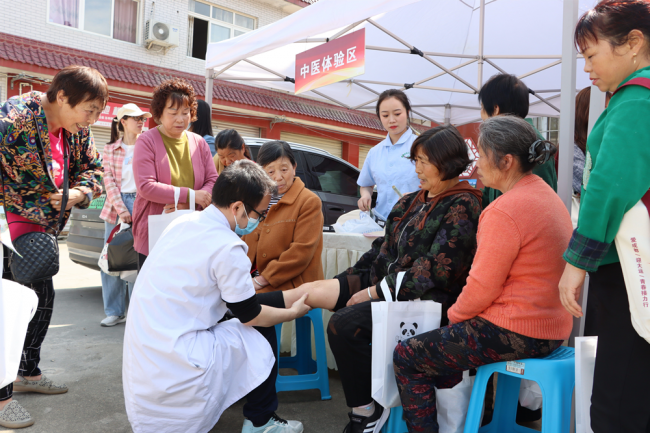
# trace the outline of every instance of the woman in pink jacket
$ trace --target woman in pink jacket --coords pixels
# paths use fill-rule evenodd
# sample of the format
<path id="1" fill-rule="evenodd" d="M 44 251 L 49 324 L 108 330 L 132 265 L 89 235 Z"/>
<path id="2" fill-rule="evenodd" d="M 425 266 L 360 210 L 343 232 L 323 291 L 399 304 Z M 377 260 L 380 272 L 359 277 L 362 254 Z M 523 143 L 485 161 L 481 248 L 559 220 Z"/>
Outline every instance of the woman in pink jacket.
<path id="1" fill-rule="evenodd" d="M 189 209 L 189 191 L 194 189 L 197 209 L 203 209 L 211 203 L 211 192 L 218 176 L 209 147 L 203 138 L 187 130 L 189 123 L 196 118 L 197 104 L 193 87 L 184 79 L 174 78 L 165 81 L 154 89 L 151 107 L 151 114 L 159 126 L 144 133 L 138 138 L 133 165 L 137 190 L 137 196 L 134 204 L 133 221 L 134 248 L 139 254 L 139 268 L 143 265 L 146 258 L 149 254 L 148 239 L 148 216 L 175 211 L 174 198 L 174 190 L 176 186 L 181 190 L 178 209 Z"/>

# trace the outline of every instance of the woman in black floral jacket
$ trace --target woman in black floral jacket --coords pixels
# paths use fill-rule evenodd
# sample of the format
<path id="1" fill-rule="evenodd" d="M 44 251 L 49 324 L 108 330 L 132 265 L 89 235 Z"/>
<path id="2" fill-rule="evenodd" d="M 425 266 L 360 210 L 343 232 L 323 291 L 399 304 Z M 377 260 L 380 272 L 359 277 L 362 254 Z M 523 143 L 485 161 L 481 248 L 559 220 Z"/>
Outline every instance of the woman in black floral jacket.
<path id="1" fill-rule="evenodd" d="M 103 76 L 95 69 L 79 66 L 68 66 L 55 75 L 47 93 L 33 92 L 11 98 L 0 106 L 0 175 L 2 179 L 2 192 L 0 202 L 9 223 L 9 233 L 12 240 L 28 232 L 45 230 L 43 226 L 56 230 L 60 212 L 64 212 L 64 225 L 73 206 L 87 208 L 92 200 L 101 194 L 102 165 L 89 126 L 97 121 L 108 100 L 108 86 Z M 54 383 L 39 370 L 40 348 L 50 323 L 55 293 L 52 278 L 29 284 L 38 297 L 38 308 L 28 326 L 17 379 L 14 383 L 0 389 L 0 426 L 13 429 L 26 427 L 34 423 L 33 417 L 11 396 L 13 391 L 58 394 L 67 392 L 66 385 Z M 61 209 L 65 154 L 69 155 L 68 174 L 69 191 L 66 209 Z M 12 279 L 7 263 L 8 254 L 5 248 L 4 279 Z"/>
<path id="2" fill-rule="evenodd" d="M 371 364 L 372 314 L 370 302 L 384 300 L 376 285 L 385 280 L 393 296 L 402 301 L 418 299 L 433 300 L 442 304 L 442 326 L 448 323 L 446 312 L 462 291 L 476 250 L 476 234 L 481 208 L 481 192 L 458 178 L 470 163 L 465 142 L 453 126 L 440 126 L 427 131 L 416 139 L 411 150 L 411 158 L 415 163 L 415 170 L 421 182 L 421 190 L 404 196 L 392 209 L 386 225 L 386 235 L 374 241 L 371 248 L 355 265 L 333 279 L 305 284 L 295 290 L 284 292 L 287 306 L 304 293 L 309 293 L 308 304 L 314 308 L 324 308 L 336 311 L 328 326 L 328 335 L 331 348 L 337 362 L 348 406 L 352 408 L 349 424 L 344 431 L 348 433 L 362 432 L 372 428 L 383 412 L 383 408 L 374 405 L 371 395 Z M 405 273 L 400 286 L 396 287 L 398 273 Z"/>

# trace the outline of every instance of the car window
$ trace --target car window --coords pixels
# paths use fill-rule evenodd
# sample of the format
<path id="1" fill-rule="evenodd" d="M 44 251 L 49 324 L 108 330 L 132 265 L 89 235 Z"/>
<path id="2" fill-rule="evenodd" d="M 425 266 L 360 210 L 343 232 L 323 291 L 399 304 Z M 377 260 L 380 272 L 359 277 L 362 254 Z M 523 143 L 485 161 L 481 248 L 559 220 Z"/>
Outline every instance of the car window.
<path id="1" fill-rule="evenodd" d="M 315 189 L 336 194 L 359 197 L 359 188 L 357 184 L 358 173 L 355 169 L 333 159 L 322 155 L 304 152 L 304 155 L 308 161 L 312 172 L 317 178 Z"/>

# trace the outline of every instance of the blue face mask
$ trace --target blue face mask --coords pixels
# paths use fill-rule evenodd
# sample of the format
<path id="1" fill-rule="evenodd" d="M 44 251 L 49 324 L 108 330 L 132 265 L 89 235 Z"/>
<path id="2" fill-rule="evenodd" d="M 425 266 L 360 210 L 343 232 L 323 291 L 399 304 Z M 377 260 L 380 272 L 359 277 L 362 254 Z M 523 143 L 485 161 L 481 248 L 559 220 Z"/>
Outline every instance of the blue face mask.
<path id="1" fill-rule="evenodd" d="M 237 235 L 242 236 L 252 233 L 257 227 L 259 223 L 259 218 L 257 219 L 253 219 L 249 217 L 247 213 L 244 208 L 244 210 L 246 215 L 248 219 L 248 222 L 246 227 L 244 228 L 240 228 L 235 218 L 236 223 L 235 232 Z"/>

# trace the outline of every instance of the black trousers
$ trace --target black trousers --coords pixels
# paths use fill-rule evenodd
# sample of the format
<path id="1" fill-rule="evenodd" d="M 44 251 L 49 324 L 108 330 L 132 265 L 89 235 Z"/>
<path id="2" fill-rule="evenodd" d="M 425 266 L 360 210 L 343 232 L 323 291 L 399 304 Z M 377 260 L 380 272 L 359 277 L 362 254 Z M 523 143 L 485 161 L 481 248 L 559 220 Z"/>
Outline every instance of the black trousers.
<path id="1" fill-rule="evenodd" d="M 243 408 L 243 412 L 244 416 L 256 425 L 264 425 L 271 417 L 278 407 L 278 400 L 275 385 L 278 373 L 278 348 L 276 332 L 274 327 L 255 327 L 254 329 L 261 333 L 269 343 L 274 353 L 275 361 L 273 368 L 269 376 L 265 381 L 246 396 L 247 402 Z M 273 292 L 257 295 L 260 304 L 270 306 L 276 308 L 285 308 L 282 292 Z"/>
<path id="2" fill-rule="evenodd" d="M 40 350 L 50 324 L 53 308 L 55 294 L 52 278 L 28 285 L 36 294 L 38 298 L 38 306 L 35 314 L 28 326 L 23 348 L 18 374 L 22 376 L 37 376 L 42 373 L 38 366 L 40 361 Z M 8 261 L 9 251 L 6 247 L 2 246 L 4 249 L 4 265 L 2 277 L 13 281 L 13 277 L 9 269 Z M 10 384 L 5 387 L 0 389 L 0 401 L 7 400 L 12 397 L 13 391 L 13 384 Z"/>
<path id="3" fill-rule="evenodd" d="M 596 358 L 591 410 L 591 426 L 594 433 L 624 432 L 629 433 L 650 433 L 650 375 L 647 370 L 650 365 L 650 344 L 636 333 L 632 325 L 627 294 L 621 267 L 619 263 L 601 266 L 596 273 L 591 273 L 588 297 L 590 308 L 586 314 L 592 314 L 590 331 L 599 337 Z"/>

